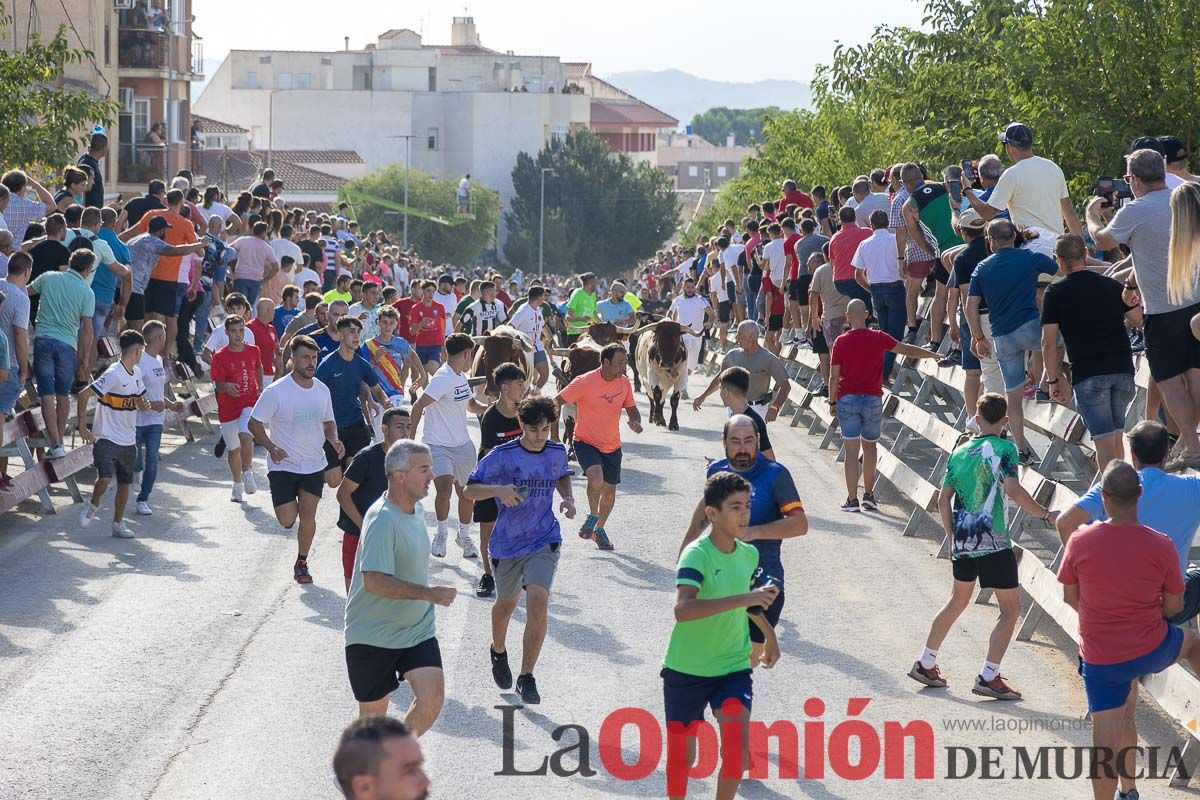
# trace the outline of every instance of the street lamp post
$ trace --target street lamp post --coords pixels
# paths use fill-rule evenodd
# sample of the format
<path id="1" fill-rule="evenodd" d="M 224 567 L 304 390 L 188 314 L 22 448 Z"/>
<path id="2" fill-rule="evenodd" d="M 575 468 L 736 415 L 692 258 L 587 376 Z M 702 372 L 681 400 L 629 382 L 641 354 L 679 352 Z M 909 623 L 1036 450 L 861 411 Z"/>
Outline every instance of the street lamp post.
<path id="1" fill-rule="evenodd" d="M 410 154 L 411 140 L 417 136 L 410 134 L 406 135 L 395 135 L 388 138 L 405 140 L 405 151 L 404 194 L 403 203 L 404 207 L 403 218 L 403 248 L 408 249 L 408 202 L 409 184 Z"/>
<path id="2" fill-rule="evenodd" d="M 545 179 L 547 173 L 553 174 L 552 168 L 541 168 L 541 175 L 540 207 L 539 220 L 539 276 L 544 275 L 544 218 L 545 196 Z"/>

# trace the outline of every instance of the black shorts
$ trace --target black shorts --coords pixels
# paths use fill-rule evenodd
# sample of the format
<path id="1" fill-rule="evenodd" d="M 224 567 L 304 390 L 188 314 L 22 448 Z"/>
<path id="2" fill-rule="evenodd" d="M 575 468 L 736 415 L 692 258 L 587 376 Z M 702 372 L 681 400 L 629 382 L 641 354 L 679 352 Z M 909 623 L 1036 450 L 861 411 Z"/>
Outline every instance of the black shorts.
<path id="1" fill-rule="evenodd" d="M 812 275 L 806 274 L 791 281 L 788 288 L 788 299 L 802 304 L 807 304 L 808 300 L 808 295 L 812 280 Z"/>
<path id="2" fill-rule="evenodd" d="M 1191 317 L 1200 312 L 1200 303 L 1185 308 L 1161 314 L 1148 314 L 1144 318 L 1145 352 L 1148 359 L 1152 378 L 1157 382 L 1165 381 L 1183 374 L 1190 369 L 1200 368 L 1200 343 L 1192 335 L 1190 327 Z"/>
<path id="3" fill-rule="evenodd" d="M 719 301 L 717 305 L 718 309 L 718 321 L 721 323 L 728 323 L 731 321 L 732 303 L 727 300 L 725 301 Z"/>
<path id="4" fill-rule="evenodd" d="M 773 629 L 777 627 L 783 608 L 785 600 L 785 592 L 781 584 L 780 590 L 775 600 L 763 613 Z M 765 638 L 759 628 L 752 621 L 748 621 L 750 628 L 750 638 L 753 643 L 765 643 Z"/>
<path id="5" fill-rule="evenodd" d="M 781 331 L 783 327 L 783 316 L 782 312 L 777 314 L 773 313 L 769 315 L 767 327 L 768 331 Z"/>
<path id="6" fill-rule="evenodd" d="M 125 316 L 127 320 L 141 320 L 145 318 L 146 308 L 144 294 L 131 293 L 125 312 Z"/>
<path id="7" fill-rule="evenodd" d="M 622 451 L 618 449 L 611 453 L 603 453 L 594 446 L 582 441 L 576 441 L 574 445 L 575 451 L 581 470 L 586 473 L 589 468 L 597 465 L 601 466 L 604 483 L 616 485 L 621 483 L 620 475 L 622 458 Z"/>
<path id="8" fill-rule="evenodd" d="M 823 330 L 818 329 L 815 333 L 810 330 L 810 334 L 809 339 L 813 353 L 820 355 L 824 354 L 828 355 L 831 351 L 824 334 Z"/>
<path id="9" fill-rule="evenodd" d="M 340 463 L 337 458 L 336 452 L 327 440 L 324 445 L 324 450 L 327 460 L 326 470 L 348 465 L 356 454 L 371 444 L 372 434 L 364 420 L 353 425 L 344 428 L 338 427 L 338 437 L 344 445 L 344 456 Z"/>
<path id="10" fill-rule="evenodd" d="M 940 257 L 936 262 L 931 274 L 937 284 L 947 285 L 949 280 L 949 273 L 942 263 Z"/>
<path id="11" fill-rule="evenodd" d="M 726 284 L 727 297 L 731 298 L 731 302 L 734 302 L 738 294 L 738 287 L 735 281 L 729 279 Z"/>
<path id="12" fill-rule="evenodd" d="M 160 280 L 152 278 L 148 281 L 144 295 L 146 312 L 161 315 L 168 318 L 174 318 L 178 316 L 181 301 L 186 293 L 186 286 L 177 282 Z"/>
<path id="13" fill-rule="evenodd" d="M 320 499 L 325 485 L 324 471 L 307 474 L 285 471 L 277 471 L 273 470 L 268 472 L 268 477 L 273 507 L 278 507 L 296 501 L 301 490 Z"/>
<path id="14" fill-rule="evenodd" d="M 959 558 L 952 561 L 954 581 L 977 582 L 981 588 L 996 589 L 1016 589 L 1019 583 L 1017 562 L 1012 548 L 988 554 L 988 555 L 971 558 Z"/>
<path id="15" fill-rule="evenodd" d="M 752 707 L 752 673 L 749 669 L 714 677 L 695 676 L 663 667 L 660 673 L 663 683 L 665 716 L 668 723 L 677 722 L 686 725 L 703 719 L 706 705 L 715 713 L 726 699 L 735 699 L 748 710 Z"/>
<path id="16" fill-rule="evenodd" d="M 133 480 L 136 452 L 135 445 L 121 445 L 105 438 L 98 438 L 93 446 L 93 462 L 99 478 L 106 479 L 115 478 L 118 485 L 130 485 Z"/>
<path id="17" fill-rule="evenodd" d="M 344 648 L 350 684 L 355 698 L 359 702 L 373 702 L 383 699 L 395 691 L 408 672 L 420 668 L 443 668 L 440 650 L 436 637 L 431 637 L 411 647 L 402 649 L 388 649 L 365 644 L 350 644 Z"/>
<path id="18" fill-rule="evenodd" d="M 475 501 L 473 507 L 472 521 L 478 523 L 493 523 L 498 519 L 499 503 L 495 498 L 489 498 L 484 500 Z"/>

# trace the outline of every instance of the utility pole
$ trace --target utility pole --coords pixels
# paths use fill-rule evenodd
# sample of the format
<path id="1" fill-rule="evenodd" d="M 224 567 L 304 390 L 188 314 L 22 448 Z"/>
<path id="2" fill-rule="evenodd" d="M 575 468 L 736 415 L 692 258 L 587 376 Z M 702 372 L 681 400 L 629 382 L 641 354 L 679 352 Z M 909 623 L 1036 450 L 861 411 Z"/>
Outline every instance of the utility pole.
<path id="1" fill-rule="evenodd" d="M 545 200 L 545 179 L 547 173 L 553 174 L 552 168 L 541 168 L 541 175 L 540 207 L 539 220 L 539 276 L 544 275 L 544 222 Z"/>
<path id="2" fill-rule="evenodd" d="M 405 140 L 405 149 L 404 194 L 403 203 L 404 207 L 403 218 L 403 248 L 408 249 L 408 203 L 411 142 L 416 136 L 412 134 L 405 135 L 395 135 L 388 138 Z"/>

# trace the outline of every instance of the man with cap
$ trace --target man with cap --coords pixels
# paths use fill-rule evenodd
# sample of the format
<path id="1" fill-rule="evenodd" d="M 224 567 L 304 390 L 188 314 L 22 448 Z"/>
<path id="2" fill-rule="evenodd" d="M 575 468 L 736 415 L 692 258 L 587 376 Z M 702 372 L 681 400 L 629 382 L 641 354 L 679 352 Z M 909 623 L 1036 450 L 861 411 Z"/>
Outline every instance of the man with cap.
<path id="1" fill-rule="evenodd" d="M 1166 169 L 1166 180 L 1167 188 L 1172 190 L 1179 185 L 1186 182 L 1200 182 L 1200 175 L 1190 174 L 1188 161 L 1190 154 L 1187 148 L 1181 140 L 1174 136 L 1161 136 L 1156 138 L 1159 148 L 1163 153 Z"/>

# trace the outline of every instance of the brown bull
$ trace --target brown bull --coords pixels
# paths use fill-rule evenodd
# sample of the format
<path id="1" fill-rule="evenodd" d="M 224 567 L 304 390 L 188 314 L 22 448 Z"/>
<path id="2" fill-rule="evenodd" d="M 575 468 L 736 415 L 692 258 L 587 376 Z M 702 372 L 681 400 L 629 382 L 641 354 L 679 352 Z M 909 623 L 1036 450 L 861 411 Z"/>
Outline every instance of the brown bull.
<path id="1" fill-rule="evenodd" d="M 482 404 L 487 402 L 486 397 L 498 397 L 499 393 L 492 378 L 492 373 L 495 368 L 507 362 L 511 362 L 522 368 L 530 379 L 535 373 L 533 358 L 533 346 L 528 337 L 510 326 L 502 325 L 496 328 L 485 337 L 475 337 L 477 348 L 470 373 L 473 378 L 482 378 L 478 383 L 472 382 L 477 401 Z"/>
<path id="2" fill-rule="evenodd" d="M 666 425 L 671 432 L 679 429 L 677 414 L 678 404 L 687 379 L 686 348 L 682 338 L 684 328 L 677 322 L 665 319 L 641 331 L 636 353 L 638 368 L 645 377 L 646 393 L 650 401 L 649 419 L 652 424 Z M 671 418 L 668 424 L 665 418 L 665 392 L 670 389 Z"/>

